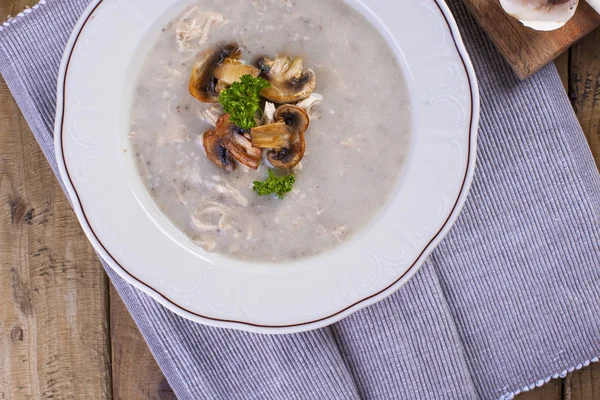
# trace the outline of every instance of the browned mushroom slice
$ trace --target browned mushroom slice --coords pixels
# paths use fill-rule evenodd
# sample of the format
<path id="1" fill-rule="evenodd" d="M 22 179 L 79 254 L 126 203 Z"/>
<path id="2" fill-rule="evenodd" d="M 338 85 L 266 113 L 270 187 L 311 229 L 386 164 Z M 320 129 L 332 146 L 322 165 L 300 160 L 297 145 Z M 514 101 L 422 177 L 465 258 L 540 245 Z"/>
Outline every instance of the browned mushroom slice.
<path id="1" fill-rule="evenodd" d="M 199 100 L 206 103 L 218 103 L 220 91 L 225 89 L 233 83 L 239 80 L 242 76 L 248 74 L 256 77 L 261 73 L 257 68 L 244 64 L 238 61 L 242 54 L 242 50 L 240 46 L 236 44 L 228 44 L 224 46 L 204 53 L 199 61 L 195 64 L 193 68 L 189 85 L 189 90 L 192 95 Z"/>
<path id="2" fill-rule="evenodd" d="M 305 150 L 305 144 L 304 133 L 300 133 L 296 139 L 292 143 L 290 147 L 277 150 L 268 151 L 267 158 L 273 167 L 285 170 L 291 169 L 298 165 L 304 156 Z"/>
<path id="3" fill-rule="evenodd" d="M 209 130 L 204 134 L 203 141 L 204 148 L 208 158 L 216 165 L 228 172 L 232 172 L 235 168 L 235 162 L 223 142 L 223 137 L 218 134 L 216 130 Z"/>
<path id="4" fill-rule="evenodd" d="M 225 141 L 224 145 L 234 158 L 248 167 L 256 170 L 259 166 L 262 158 L 262 153 L 259 148 L 253 147 L 252 142 L 243 135 L 238 133 L 235 133 L 230 136 L 230 139 Z"/>
<path id="5" fill-rule="evenodd" d="M 303 70 L 303 57 L 298 57 L 291 59 L 290 57 L 279 55 L 273 61 L 265 57 L 259 59 L 258 64 L 261 71 L 261 75 L 271 83 L 270 87 L 263 89 L 261 95 L 268 100 L 279 104 L 294 103 L 307 98 L 314 90 L 316 86 L 316 77 L 313 70 Z"/>
<path id="6" fill-rule="evenodd" d="M 262 154 L 261 150 L 253 146 L 251 140 L 245 136 L 244 132 L 231 122 L 229 114 L 222 116 L 217 123 L 216 132 L 223 137 L 222 145 L 234 159 L 246 166 L 253 169 L 258 169 L 262 158 Z"/>
<path id="7" fill-rule="evenodd" d="M 304 110 L 298 107 L 290 105 L 285 105 L 278 108 L 275 114 L 275 123 L 258 127 L 251 130 L 252 142 L 255 147 L 273 149 L 267 153 L 267 158 L 272 165 L 277 168 L 286 170 L 294 167 L 301 161 L 304 156 L 305 150 L 305 143 L 304 134 L 308 127 L 310 122 L 308 116 Z"/>
<path id="8" fill-rule="evenodd" d="M 233 83 L 241 80 L 242 76 L 246 75 L 250 75 L 256 78 L 259 76 L 260 72 L 257 68 L 243 63 L 233 58 L 226 58 L 214 71 L 214 76 L 218 81 L 216 86 L 217 92 L 224 90 L 233 84 Z"/>
<path id="9" fill-rule="evenodd" d="M 271 124 L 260 126 L 252 129 L 252 143 L 255 147 L 265 149 L 286 148 L 290 146 L 292 138 L 292 133 L 287 125 L 283 122 L 276 122 Z"/>

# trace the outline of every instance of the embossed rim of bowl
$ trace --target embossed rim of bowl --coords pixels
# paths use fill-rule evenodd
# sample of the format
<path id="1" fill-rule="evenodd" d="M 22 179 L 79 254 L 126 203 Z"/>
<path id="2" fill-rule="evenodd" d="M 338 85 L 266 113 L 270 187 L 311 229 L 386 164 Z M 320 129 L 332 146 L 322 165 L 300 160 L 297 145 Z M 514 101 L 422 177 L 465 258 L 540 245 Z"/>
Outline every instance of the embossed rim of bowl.
<path id="1" fill-rule="evenodd" d="M 82 227 L 96 250 L 121 277 L 179 315 L 207 325 L 271 334 L 295 333 L 327 326 L 392 294 L 411 278 L 454 224 L 465 202 L 474 174 L 479 113 L 479 95 L 475 73 L 453 17 L 443 0 L 405 0 L 393 3 L 386 0 L 346 0 L 377 26 L 397 54 L 409 86 L 414 125 L 410 159 L 401 185 L 383 213 L 365 232 L 341 247 L 322 256 L 283 266 L 251 265 L 204 253 L 191 247 L 174 228 L 163 222 L 160 214 L 144 196 L 133 174 L 132 161 L 127 161 L 120 146 L 126 146 L 122 113 L 126 95 L 114 91 L 134 69 L 118 57 L 132 58 L 158 17 L 193 0 L 95 0 L 87 8 L 69 40 L 59 74 L 55 135 L 56 153 L 60 172 Z"/>

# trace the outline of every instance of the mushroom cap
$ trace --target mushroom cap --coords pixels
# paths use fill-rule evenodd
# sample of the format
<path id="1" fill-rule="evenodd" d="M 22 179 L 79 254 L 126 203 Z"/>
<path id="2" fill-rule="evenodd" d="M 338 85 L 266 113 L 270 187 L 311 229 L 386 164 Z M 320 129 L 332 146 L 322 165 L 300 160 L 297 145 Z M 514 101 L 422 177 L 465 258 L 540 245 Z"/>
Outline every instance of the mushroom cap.
<path id="1" fill-rule="evenodd" d="M 258 169 L 262 156 L 261 150 L 253 146 L 251 140 L 234 124 L 230 120 L 229 114 L 224 114 L 218 121 L 215 130 L 206 133 L 203 140 L 206 152 L 209 159 L 218 166 L 230 173 L 235 167 L 235 160 L 252 169 Z"/>
<path id="2" fill-rule="evenodd" d="M 208 130 L 203 137 L 203 145 L 208 158 L 216 165 L 228 172 L 232 172 L 236 166 L 235 161 L 227 149 L 223 144 L 223 137 L 215 130 Z"/>
<path id="3" fill-rule="evenodd" d="M 517 19 L 524 25 L 533 29 L 544 31 L 548 31 L 558 29 L 565 25 L 574 16 L 579 0 L 500 0 L 501 5 L 507 13 Z"/>
<path id="4" fill-rule="evenodd" d="M 272 150 L 267 153 L 267 158 L 273 167 L 285 170 L 290 170 L 300 163 L 304 156 L 305 152 L 305 142 L 304 133 L 300 132 L 297 138 L 292 144 L 290 148 L 284 148 L 277 150 Z"/>
<path id="5" fill-rule="evenodd" d="M 307 130 L 310 123 L 310 120 L 305 110 L 299 107 L 292 105 L 281 105 L 276 111 L 274 118 L 276 121 L 280 121 L 284 122 L 292 131 L 297 132 L 304 132 Z"/>
<path id="6" fill-rule="evenodd" d="M 274 116 L 276 122 L 272 124 L 262 126 L 252 129 L 252 138 L 254 146 L 262 148 L 272 149 L 267 152 L 267 158 L 273 167 L 286 170 L 294 168 L 302 159 L 305 153 L 305 141 L 304 134 L 310 123 L 307 113 L 301 108 L 291 105 L 283 105 L 278 108 Z"/>
<path id="7" fill-rule="evenodd" d="M 225 45 L 203 53 L 200 60 L 196 62 L 192 70 L 189 86 L 190 94 L 197 99 L 206 103 L 214 103 L 218 102 L 220 92 L 238 80 L 244 75 L 251 75 L 257 78 L 260 72 L 257 68 L 242 63 L 239 60 L 242 54 L 242 47 L 234 43 Z"/>
<path id="8" fill-rule="evenodd" d="M 271 83 L 271 86 L 262 90 L 261 95 L 268 100 L 280 104 L 294 103 L 307 98 L 316 89 L 316 78 L 315 73 L 311 70 L 303 70 L 303 57 L 292 58 L 283 55 L 279 55 L 273 60 L 263 57 L 258 60 L 258 64 L 261 71 L 261 75 Z"/>

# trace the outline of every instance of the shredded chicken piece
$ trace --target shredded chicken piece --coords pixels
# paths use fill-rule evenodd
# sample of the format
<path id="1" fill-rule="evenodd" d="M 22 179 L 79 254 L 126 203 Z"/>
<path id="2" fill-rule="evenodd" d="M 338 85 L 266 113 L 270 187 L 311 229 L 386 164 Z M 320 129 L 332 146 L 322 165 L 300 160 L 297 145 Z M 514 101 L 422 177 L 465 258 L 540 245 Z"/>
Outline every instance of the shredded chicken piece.
<path id="1" fill-rule="evenodd" d="M 296 104 L 296 106 L 301 108 L 305 110 L 311 120 L 315 120 L 320 119 L 321 115 L 313 109 L 323 102 L 323 96 L 317 93 L 312 93 L 308 98 L 301 101 Z"/>
<path id="2" fill-rule="evenodd" d="M 179 189 L 175 183 L 171 183 L 172 187 L 177 197 L 183 205 L 187 206 L 188 204 L 185 200 L 183 196 L 184 193 L 180 190 Z"/>
<path id="3" fill-rule="evenodd" d="M 208 41 L 211 29 L 214 27 L 218 28 L 223 26 L 227 23 L 222 14 L 200 12 L 198 7 L 194 7 L 183 16 L 176 29 L 176 39 L 179 50 L 183 52 L 198 49 L 200 45 Z"/>
<path id="4" fill-rule="evenodd" d="M 204 208 L 200 208 L 190 217 L 192 222 L 197 229 L 201 231 L 225 231 L 232 228 L 227 223 L 227 217 L 229 210 L 228 208 L 221 204 L 212 202 L 206 202 Z"/>
<path id="5" fill-rule="evenodd" d="M 274 116 L 276 111 L 276 107 L 274 103 L 266 101 L 265 106 L 261 122 L 262 125 L 266 125 L 274 123 Z"/>
<path id="6" fill-rule="evenodd" d="M 209 181 L 205 182 L 205 186 L 212 190 L 216 191 L 217 193 L 229 195 L 236 202 L 243 207 L 248 207 L 249 202 L 247 198 L 241 194 L 241 192 L 232 186 L 228 184 L 223 185 L 214 183 Z"/>
<path id="7" fill-rule="evenodd" d="M 140 155 L 141 167 L 142 171 L 148 180 L 152 179 L 153 177 L 150 172 L 148 168 L 148 165 L 143 155 Z"/>
<path id="8" fill-rule="evenodd" d="M 218 104 L 208 106 L 205 110 L 199 112 L 201 119 L 212 126 L 216 126 L 217 121 L 224 113 L 223 108 Z"/>

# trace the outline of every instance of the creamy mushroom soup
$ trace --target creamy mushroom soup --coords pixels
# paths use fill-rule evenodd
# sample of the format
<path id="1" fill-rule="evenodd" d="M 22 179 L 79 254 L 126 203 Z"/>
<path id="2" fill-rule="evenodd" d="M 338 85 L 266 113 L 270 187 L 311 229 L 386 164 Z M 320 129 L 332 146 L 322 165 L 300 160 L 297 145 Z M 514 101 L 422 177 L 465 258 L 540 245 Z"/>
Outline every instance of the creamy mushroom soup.
<path id="1" fill-rule="evenodd" d="M 178 18 L 164 27 L 159 38 L 148 54 L 137 79 L 131 115 L 130 137 L 131 151 L 142 179 L 155 203 L 168 218 L 197 245 L 209 251 L 249 261 L 282 262 L 316 255 L 340 245 L 374 220 L 396 187 L 408 152 L 411 126 L 407 89 L 400 66 L 385 39 L 362 15 L 341 0 L 198 0 Z M 203 146 L 203 134 L 214 128 L 215 121 L 224 113 L 218 104 L 205 104 L 191 96 L 188 87 L 193 66 L 202 54 L 226 43 L 237 43 L 243 48 L 242 61 L 254 65 L 263 55 L 272 59 L 278 55 L 301 56 L 304 60 L 304 68 L 312 70 L 318 80 L 314 92 L 324 98 L 309 110 L 310 125 L 305 134 L 306 150 L 303 160 L 290 171 L 296 176 L 293 188 L 283 199 L 272 196 L 259 197 L 253 189 L 253 182 L 266 180 L 269 170 L 263 162 L 256 171 L 240 164 L 230 173 L 209 160 Z"/>

